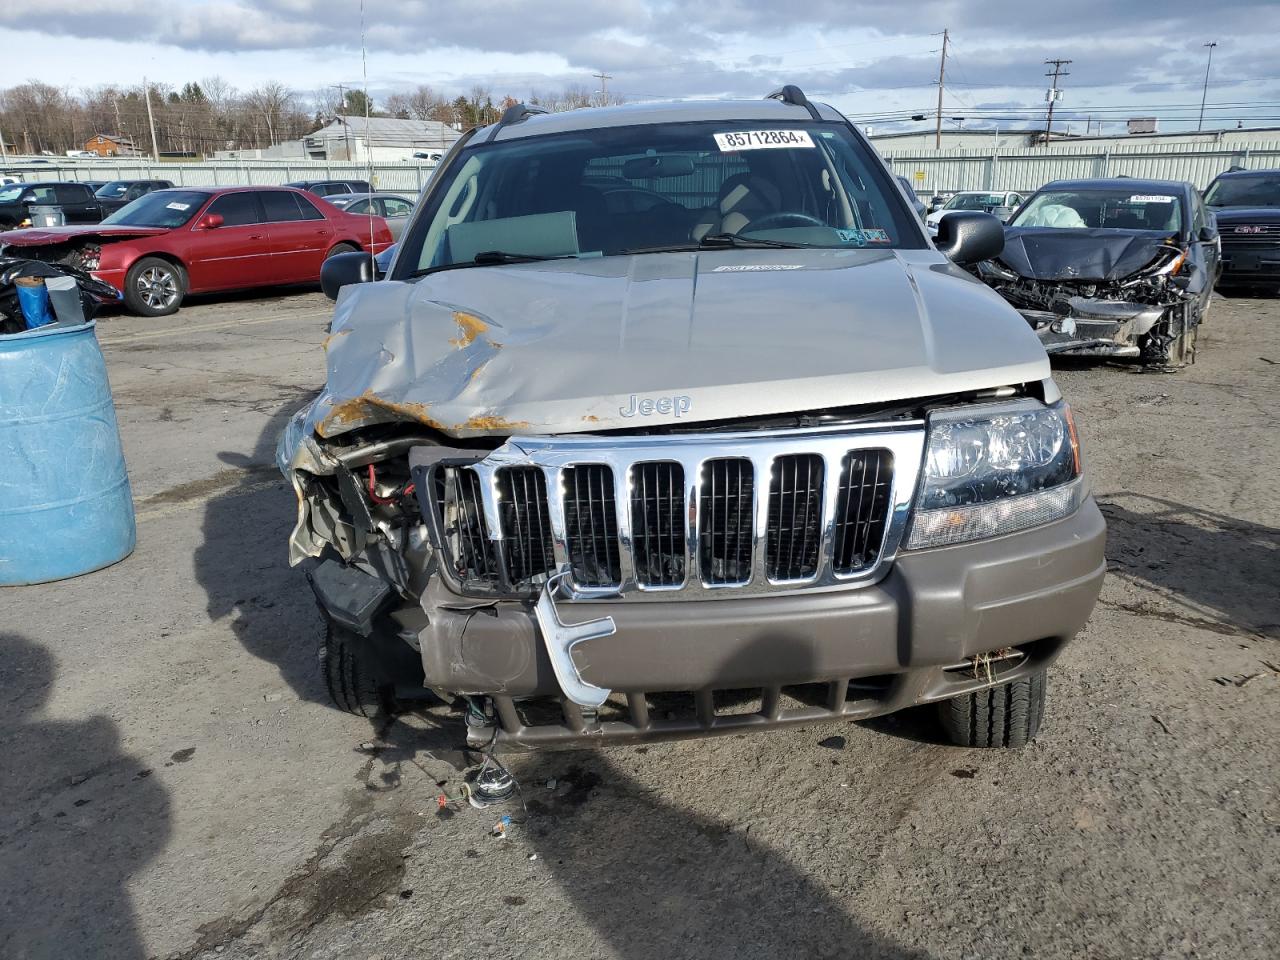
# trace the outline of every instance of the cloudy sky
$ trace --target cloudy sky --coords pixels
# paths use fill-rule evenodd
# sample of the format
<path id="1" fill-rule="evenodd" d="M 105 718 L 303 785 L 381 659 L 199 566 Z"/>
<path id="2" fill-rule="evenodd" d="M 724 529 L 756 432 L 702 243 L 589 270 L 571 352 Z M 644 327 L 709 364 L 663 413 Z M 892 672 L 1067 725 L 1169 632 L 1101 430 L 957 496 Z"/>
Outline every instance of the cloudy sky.
<path id="1" fill-rule="evenodd" d="M 782 82 L 794 82 L 858 120 L 882 127 L 935 108 L 940 32 L 947 26 L 953 39 L 943 114 L 967 125 L 1024 125 L 1044 110 L 1046 57 L 1071 58 L 1059 110 L 1082 133 L 1085 118 L 1120 120 L 1133 115 L 1159 115 L 1164 131 L 1196 126 L 1209 41 L 1216 41 L 1206 126 L 1280 125 L 1280 0 L 1077 0 L 1044 4 L 1027 0 L 819 0 L 791 3 L 768 0 L 513 0 L 368 0 L 365 15 L 368 85 L 373 97 L 424 83 L 454 95 L 481 83 L 498 96 L 579 84 L 597 86 L 593 73 L 609 73 L 611 90 L 631 100 L 686 96 L 761 95 Z M 360 0 L 42 0 L 37 4 L 0 4 L 0 88 L 32 78 L 71 88 L 151 79 L 176 85 L 217 73 L 241 89 L 279 79 L 305 95 L 334 82 L 361 82 Z"/>

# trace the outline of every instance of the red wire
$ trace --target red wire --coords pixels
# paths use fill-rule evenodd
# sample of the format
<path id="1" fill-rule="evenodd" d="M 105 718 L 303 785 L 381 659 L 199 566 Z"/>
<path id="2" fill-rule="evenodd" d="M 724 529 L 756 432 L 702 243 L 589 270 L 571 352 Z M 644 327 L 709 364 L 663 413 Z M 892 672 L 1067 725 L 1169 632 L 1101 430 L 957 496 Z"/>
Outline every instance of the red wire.
<path id="1" fill-rule="evenodd" d="M 368 493 L 372 501 L 376 504 L 384 505 L 393 503 L 399 498 L 395 495 L 385 498 L 378 495 L 375 490 L 376 476 L 374 464 L 370 463 L 368 466 Z M 399 497 L 411 495 L 415 489 L 415 485 L 411 483 L 399 493 Z"/>

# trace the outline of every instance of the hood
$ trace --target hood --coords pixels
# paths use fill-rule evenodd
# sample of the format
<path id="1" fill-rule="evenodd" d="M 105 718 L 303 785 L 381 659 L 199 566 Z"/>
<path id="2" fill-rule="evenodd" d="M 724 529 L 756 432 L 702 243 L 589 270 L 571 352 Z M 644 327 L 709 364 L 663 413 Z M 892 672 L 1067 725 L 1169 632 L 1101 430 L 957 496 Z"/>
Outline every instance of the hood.
<path id="1" fill-rule="evenodd" d="M 170 228 L 150 227 L 88 225 L 84 226 L 29 228 L 10 231 L 0 235 L 0 244 L 16 246 L 38 246 L 58 244 L 81 239 L 116 240 L 133 239 L 163 235 L 170 232 Z"/>
<path id="2" fill-rule="evenodd" d="M 1022 277 L 1046 281 L 1115 281 L 1136 273 L 1156 258 L 1163 246 L 1177 243 L 1177 236 L 1149 231 L 1109 229 L 1068 229 L 1044 227 L 1014 227 L 1005 229 L 1005 247 L 998 259 Z"/>
<path id="3" fill-rule="evenodd" d="M 1047 357 L 1031 329 L 999 296 L 931 251 L 779 250 L 655 254 L 459 269 L 432 274 L 418 282 L 380 282 L 349 286 L 340 294 L 327 350 L 328 386 L 306 414 L 306 426 L 325 438 L 380 421 L 413 420 L 457 437 L 527 433 L 567 433 L 737 418 L 896 400 L 1047 379 Z"/>
<path id="4" fill-rule="evenodd" d="M 1214 207 L 1210 208 L 1218 224 L 1238 223 L 1280 223 L 1280 207 L 1271 206 L 1269 207 L 1238 207 L 1222 208 Z"/>

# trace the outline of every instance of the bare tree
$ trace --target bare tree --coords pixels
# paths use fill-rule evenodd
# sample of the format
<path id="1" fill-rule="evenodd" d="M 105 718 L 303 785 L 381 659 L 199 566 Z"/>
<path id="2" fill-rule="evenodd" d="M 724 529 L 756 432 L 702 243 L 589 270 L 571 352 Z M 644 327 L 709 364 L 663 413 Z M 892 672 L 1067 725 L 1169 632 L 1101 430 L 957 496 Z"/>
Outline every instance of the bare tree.
<path id="1" fill-rule="evenodd" d="M 263 84 L 248 93 L 244 99 L 244 103 L 256 119 L 260 119 L 266 129 L 269 145 L 274 145 L 280 139 L 286 139 L 282 134 L 287 124 L 298 111 L 296 99 L 292 91 L 279 82 L 271 81 Z"/>

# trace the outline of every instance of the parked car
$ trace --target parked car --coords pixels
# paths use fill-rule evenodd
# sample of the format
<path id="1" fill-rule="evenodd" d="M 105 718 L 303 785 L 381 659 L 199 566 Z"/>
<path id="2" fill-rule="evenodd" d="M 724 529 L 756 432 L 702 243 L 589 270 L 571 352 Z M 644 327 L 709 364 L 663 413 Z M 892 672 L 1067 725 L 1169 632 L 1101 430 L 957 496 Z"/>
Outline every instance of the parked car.
<path id="1" fill-rule="evenodd" d="M 928 214 L 926 218 L 926 223 L 931 237 L 937 235 L 938 225 L 943 216 L 958 210 L 980 211 L 992 214 L 1005 223 L 1023 200 L 1023 196 L 1016 192 L 963 191 L 952 195 L 940 208 Z"/>
<path id="2" fill-rule="evenodd" d="M 173 188 L 173 182 L 166 180 L 118 180 L 104 183 L 95 191 L 95 195 L 106 214 L 112 213 L 138 198 L 156 190 Z"/>
<path id="3" fill-rule="evenodd" d="M 1118 178 L 1052 182 L 1039 189 L 1017 212 L 1006 227 L 1004 252 L 979 266 L 978 274 L 1020 311 L 1050 353 L 1116 357 L 1141 357 L 1144 362 L 1165 367 L 1193 362 L 1196 332 L 1204 317 L 1220 267 L 1218 236 L 1212 220 L 1195 188 L 1186 182 Z"/>
<path id="4" fill-rule="evenodd" d="M 1273 291 L 1280 286 L 1280 170 L 1248 170 L 1221 174 L 1211 183 L 1203 198 L 1213 214 L 1221 238 L 1222 272 L 1219 284 L 1224 287 L 1265 287 Z"/>
<path id="5" fill-rule="evenodd" d="M 0 230 L 11 230 L 29 226 L 33 223 L 31 209 L 35 206 L 53 207 L 60 211 L 66 224 L 84 224 L 100 222 L 104 215 L 100 203 L 86 185 L 79 183 L 49 182 L 11 184 L 0 189 Z"/>
<path id="6" fill-rule="evenodd" d="M 361 216 L 366 217 L 372 214 L 385 220 L 391 229 L 391 236 L 398 240 L 413 210 L 413 201 L 394 193 L 336 193 L 324 198 L 339 209 Z"/>
<path id="7" fill-rule="evenodd" d="M 309 180 L 293 182 L 286 185 L 323 197 L 340 194 L 363 193 L 372 193 L 373 189 L 368 181 L 360 180 L 345 179 L 343 180 Z"/>
<path id="8" fill-rule="evenodd" d="M 906 176 L 896 175 L 895 178 L 913 208 L 919 217 L 923 220 L 926 215 L 926 211 L 925 204 L 919 198 L 910 180 Z"/>
<path id="9" fill-rule="evenodd" d="M 931 196 L 928 205 L 928 211 L 931 213 L 942 208 L 945 204 L 954 194 L 950 192 L 939 192 Z"/>
<path id="10" fill-rule="evenodd" d="M 87 187 L 96 195 L 98 190 L 105 186 L 109 181 L 87 180 L 80 180 L 79 182 Z"/>
<path id="11" fill-rule="evenodd" d="M 1076 428 L 1038 340 L 1010 306 L 958 266 L 998 255 L 1003 227 L 986 213 L 960 212 L 945 220 L 936 248 L 872 146 L 840 113 L 790 86 L 762 101 L 691 101 L 543 114 L 515 105 L 495 124 L 468 133 L 427 187 L 383 280 L 365 255 L 334 256 L 321 271 L 324 288 L 337 298 L 324 391 L 286 425 L 276 457 L 299 499 L 290 560 L 303 561 L 329 625 L 320 660 L 337 704 L 369 716 L 407 687 L 425 687 L 467 706 L 472 743 L 604 741 L 721 733 L 876 714 L 937 702 L 948 733 L 962 745 L 1019 746 L 1037 734 L 1046 694 L 1045 669 L 1088 618 L 1104 575 L 1104 523 L 1082 480 Z M 611 215 L 597 182 L 626 179 L 664 202 Z"/>
<path id="12" fill-rule="evenodd" d="M 0 251 L 72 264 L 122 291 L 127 308 L 140 315 L 157 316 L 176 312 L 186 294 L 216 292 L 260 286 L 317 282 L 322 261 L 335 254 L 365 250 L 376 253 L 393 243 L 389 229 L 380 218 L 361 217 L 348 214 L 296 190 L 281 187 L 173 188 L 149 193 L 112 214 L 99 226 L 17 230 L 2 236 Z"/>

